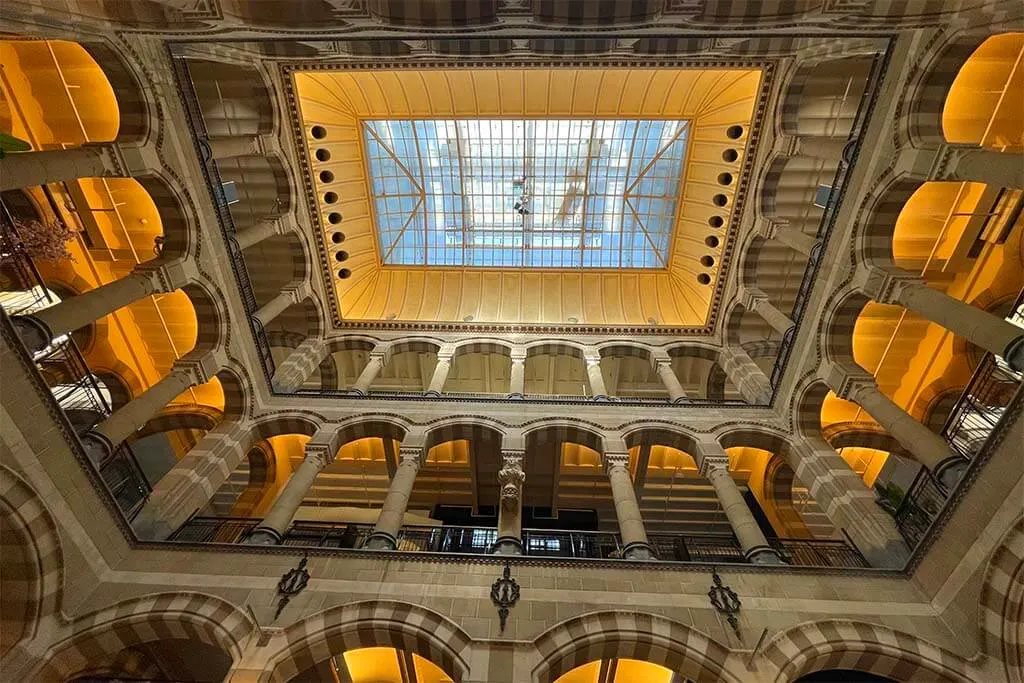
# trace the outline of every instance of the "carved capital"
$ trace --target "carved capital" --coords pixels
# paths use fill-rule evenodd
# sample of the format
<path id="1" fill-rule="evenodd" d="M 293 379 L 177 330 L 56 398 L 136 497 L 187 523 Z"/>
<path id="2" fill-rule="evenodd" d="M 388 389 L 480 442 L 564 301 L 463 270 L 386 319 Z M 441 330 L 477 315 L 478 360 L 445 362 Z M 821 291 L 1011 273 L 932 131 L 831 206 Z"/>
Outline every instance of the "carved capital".
<path id="1" fill-rule="evenodd" d="M 419 468 L 423 463 L 425 459 L 425 448 L 421 445 L 400 445 L 398 454 L 399 466 L 409 466 Z"/>
<path id="2" fill-rule="evenodd" d="M 218 349 L 210 352 L 190 353 L 175 362 L 173 366 L 174 371 L 178 371 L 188 373 L 192 383 L 196 385 L 203 384 L 209 381 L 222 369 L 227 366 L 227 358 L 223 351 Z"/>
<path id="3" fill-rule="evenodd" d="M 501 491 L 501 499 L 503 504 L 516 502 L 520 499 L 526 476 L 523 467 L 524 451 L 502 451 L 502 458 L 503 464 L 498 473 L 498 480 Z"/>
<path id="4" fill-rule="evenodd" d="M 719 455 L 705 455 L 701 460 L 699 471 L 700 476 L 708 478 L 713 471 L 719 469 L 728 472 L 728 457 L 723 454 Z"/>
<path id="5" fill-rule="evenodd" d="M 332 449 L 326 444 L 319 444 L 307 443 L 305 450 L 304 462 L 310 462 L 318 471 L 322 471 L 329 464 L 333 461 L 335 454 L 331 452 Z"/>
<path id="6" fill-rule="evenodd" d="M 603 457 L 606 472 L 610 474 L 614 471 L 619 470 L 624 470 L 628 475 L 629 461 L 629 454 L 627 450 L 626 452 L 606 452 Z"/>

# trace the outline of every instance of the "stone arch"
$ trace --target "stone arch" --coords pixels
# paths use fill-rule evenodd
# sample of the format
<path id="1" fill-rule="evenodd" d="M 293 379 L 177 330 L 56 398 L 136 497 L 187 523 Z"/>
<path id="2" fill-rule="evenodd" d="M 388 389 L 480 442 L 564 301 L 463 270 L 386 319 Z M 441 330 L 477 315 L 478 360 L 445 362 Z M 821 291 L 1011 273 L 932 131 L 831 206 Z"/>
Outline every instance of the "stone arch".
<path id="1" fill-rule="evenodd" d="M 494 420 L 478 417 L 455 417 L 441 420 L 432 424 L 427 428 L 425 438 L 425 451 L 436 445 L 455 440 L 466 439 L 470 441 L 479 440 L 490 440 L 499 444 L 507 434 L 507 429 Z"/>
<path id="2" fill-rule="evenodd" d="M 855 237 L 855 246 L 856 260 L 861 263 L 891 268 L 895 265 L 892 246 L 898 218 L 909 200 L 925 181 L 903 174 L 894 178 L 875 194 L 874 200 L 870 207 L 862 213 L 865 217 L 861 224 L 862 228 Z"/>
<path id="3" fill-rule="evenodd" d="M 545 354 L 548 355 L 565 355 L 578 358 L 583 358 L 585 345 L 570 340 L 554 339 L 530 341 L 525 345 L 527 357 Z"/>
<path id="4" fill-rule="evenodd" d="M 859 367 L 854 359 L 853 348 L 853 334 L 856 323 L 865 306 L 871 301 L 870 297 L 859 291 L 849 291 L 843 296 L 839 297 L 838 301 L 826 315 L 822 325 L 823 333 L 823 341 L 822 345 L 825 359 L 838 365 L 844 369 L 856 371 Z"/>
<path id="5" fill-rule="evenodd" d="M 596 659 L 630 658 L 659 664 L 689 679 L 701 681 L 721 681 L 725 683 L 738 683 L 739 679 L 726 670 L 727 648 L 694 628 L 667 618 L 640 612 L 602 611 L 587 614 L 567 620 L 550 628 L 535 639 L 534 644 L 542 660 L 532 671 L 532 680 L 536 682 L 551 681 L 578 667 Z"/>
<path id="6" fill-rule="evenodd" d="M 849 447 L 871 448 L 897 454 L 906 455 L 905 449 L 890 435 L 881 426 L 867 422 L 842 422 L 833 424 L 821 431 L 821 436 L 837 451 Z"/>
<path id="7" fill-rule="evenodd" d="M 742 266 L 740 274 L 741 278 L 741 286 L 749 288 L 757 288 L 760 286 L 759 281 L 759 262 L 761 254 L 764 250 L 766 245 L 766 241 L 764 237 L 755 233 L 749 239 L 743 252 Z"/>
<path id="8" fill-rule="evenodd" d="M 349 442 L 365 438 L 376 437 L 384 439 L 391 439 L 402 441 L 409 430 L 409 424 L 397 418 L 385 415 L 375 415 L 371 414 L 357 416 L 344 421 L 338 425 L 337 432 L 338 448 Z"/>
<path id="9" fill-rule="evenodd" d="M 306 281 L 307 275 L 311 270 L 311 261 L 305 242 L 294 231 L 272 236 L 242 251 L 243 258 L 252 283 L 253 292 L 259 307 L 279 294 L 284 287 L 295 287 Z"/>
<path id="10" fill-rule="evenodd" d="M 276 479 L 276 460 L 267 442 L 259 442 L 249 448 L 246 457 L 248 468 L 248 479 L 245 489 L 239 494 L 232 507 L 232 516 L 240 516 L 245 517 L 253 515 L 264 497 Z"/>
<path id="11" fill-rule="evenodd" d="M 1019 518 L 1005 534 L 988 562 L 983 583 L 979 608 L 984 649 L 987 654 L 1003 664 L 1009 683 L 1019 683 L 1024 680 L 1024 518 Z"/>
<path id="12" fill-rule="evenodd" d="M 156 434 L 180 429 L 209 431 L 218 425 L 223 418 L 223 413 L 219 410 L 202 405 L 171 405 L 166 407 L 156 416 L 147 422 L 134 436 L 139 439 Z"/>
<path id="13" fill-rule="evenodd" d="M 716 438 L 724 450 L 736 447 L 748 447 L 761 449 L 776 455 L 786 456 L 789 452 L 791 435 L 776 431 L 766 426 L 756 425 L 749 425 L 732 428 L 718 434 Z"/>
<path id="14" fill-rule="evenodd" d="M 226 62 L 189 59 L 186 63 L 200 106 L 206 135 L 210 137 L 237 135 L 253 135 L 271 132 L 274 128 L 274 107 L 270 88 L 262 72 L 256 68 Z M 239 122 L 246 122 L 246 128 L 239 129 Z"/>
<path id="15" fill-rule="evenodd" d="M 76 619 L 70 626 L 71 634 L 50 648 L 35 673 L 36 680 L 66 680 L 86 668 L 99 657 L 112 656 L 133 646 L 168 639 L 168 633 L 180 634 L 182 639 L 197 641 L 217 647 L 226 653 L 232 662 L 239 661 L 245 643 L 254 627 L 250 617 L 232 604 L 216 596 L 191 592 L 159 593 L 124 601 Z"/>
<path id="16" fill-rule="evenodd" d="M 673 424 L 652 421 L 631 426 L 621 434 L 628 448 L 643 445 L 658 445 L 670 447 L 684 452 L 695 458 L 697 457 L 698 437 Z"/>
<path id="17" fill-rule="evenodd" d="M 617 340 L 599 343 L 597 347 L 600 357 L 605 358 L 617 357 L 621 358 L 630 357 L 638 358 L 649 361 L 652 359 L 654 351 L 650 346 L 636 342 Z"/>
<path id="18" fill-rule="evenodd" d="M 496 23 L 498 0 L 483 0 L 468 4 L 435 3 L 428 0 L 370 0 L 367 4 L 367 8 L 372 17 L 378 21 L 393 26 L 432 27 L 436 28 L 481 26 Z"/>
<path id="19" fill-rule="evenodd" d="M 247 375 L 236 368 L 224 368 L 217 372 L 216 376 L 220 383 L 224 394 L 223 420 L 239 420 L 249 413 L 249 397 L 251 393 L 251 387 Z"/>
<path id="20" fill-rule="evenodd" d="M 897 130 L 900 136 L 916 147 L 933 147 L 946 143 L 942 122 L 944 106 L 955 79 L 964 63 L 990 34 L 986 31 L 977 33 L 961 33 L 931 54 L 927 62 L 919 65 L 916 77 L 908 86 L 905 101 L 910 104 L 897 119 Z"/>
<path id="21" fill-rule="evenodd" d="M 442 348 L 442 341 L 427 337 L 404 337 L 390 342 L 389 351 L 389 357 L 402 352 L 436 353 Z"/>
<path id="22" fill-rule="evenodd" d="M 807 673 L 838 667 L 887 676 L 900 680 L 925 680 L 949 683 L 969 683 L 966 662 L 958 656 L 912 635 L 885 627 L 856 621 L 840 620 L 825 620 L 800 624 L 775 635 L 766 647 L 763 656 L 778 672 L 773 680 L 777 683 L 792 681 Z"/>
<path id="23" fill-rule="evenodd" d="M 125 405 L 133 398 L 132 385 L 130 379 L 134 377 L 134 373 L 126 364 L 119 362 L 112 368 L 93 369 L 93 373 L 106 387 L 110 393 L 110 409 L 115 411 Z"/>
<path id="24" fill-rule="evenodd" d="M 183 199 L 183 195 L 175 183 L 156 169 L 150 169 L 144 174 L 133 177 L 139 183 L 153 202 L 160 217 L 162 233 L 162 244 L 158 258 L 169 260 L 186 257 L 195 241 L 195 231 L 186 208 L 187 204 Z"/>
<path id="25" fill-rule="evenodd" d="M 526 444 L 553 444 L 558 445 L 566 442 L 580 444 L 600 453 L 604 453 L 604 441 L 603 436 L 597 429 L 566 418 L 552 418 L 543 420 L 526 427 L 523 431 L 523 436 Z"/>
<path id="26" fill-rule="evenodd" d="M 862 92 L 870 75 L 874 59 L 874 53 L 841 57 L 837 59 L 818 59 L 802 61 L 794 73 L 779 106 L 779 118 L 781 131 L 788 135 L 807 135 L 846 138 L 850 135 L 860 101 L 860 97 L 847 99 L 848 82 L 844 82 L 837 77 L 844 76 L 850 80 L 856 80 L 860 87 L 852 89 L 858 93 Z"/>
<path id="27" fill-rule="evenodd" d="M 193 351 L 209 351 L 219 347 L 226 342 L 228 322 L 227 316 L 220 306 L 219 298 L 210 290 L 206 284 L 198 281 L 193 281 L 181 288 L 193 306 L 197 322 L 197 334 Z"/>
<path id="28" fill-rule="evenodd" d="M 810 437 L 822 436 L 821 413 L 824 402 L 830 390 L 826 383 L 819 379 L 811 379 L 797 394 L 795 417 L 795 424 L 797 433 Z"/>
<path id="29" fill-rule="evenodd" d="M 789 156 L 776 155 L 769 163 L 761 181 L 761 190 L 758 195 L 759 199 L 758 208 L 762 219 L 776 219 L 776 201 L 779 185 L 787 163 L 789 160 Z"/>
<path id="30" fill-rule="evenodd" d="M 793 497 L 793 484 L 797 477 L 792 467 L 780 455 L 774 455 L 766 466 L 762 488 L 765 504 L 765 512 L 771 522 L 774 517 L 773 527 L 777 521 L 779 534 L 788 538 L 806 538 L 812 535 L 800 514 L 794 506 Z"/>
<path id="31" fill-rule="evenodd" d="M 469 659 L 470 637 L 452 621 L 435 611 L 410 603 L 385 600 L 372 600 L 352 603 L 335 607 L 292 624 L 271 641 L 271 646 L 276 646 L 259 680 L 263 682 L 283 682 L 334 654 L 363 647 L 392 647 L 417 654 L 438 665 L 457 682 L 463 680 L 469 673 Z"/>
<path id="32" fill-rule="evenodd" d="M 146 141 L 157 127 L 153 110 L 145 95 L 146 91 L 134 70 L 122 56 L 118 50 L 106 42 L 84 42 L 80 45 L 85 49 L 104 73 L 113 91 L 118 104 L 119 116 L 119 126 L 117 141 L 121 143 L 141 143 Z"/>
<path id="33" fill-rule="evenodd" d="M 0 656 L 5 656 L 18 644 L 34 637 L 42 620 L 57 616 L 62 603 L 64 586 L 64 568 L 61 542 L 55 521 L 41 499 L 28 483 L 12 470 L 0 464 L 0 528 L 4 533 L 4 567 L 0 577 L 0 600 L 3 606 L 1 621 L 3 637 L 0 641 Z"/>
<path id="34" fill-rule="evenodd" d="M 454 344 L 454 356 L 471 353 L 478 353 L 495 354 L 510 357 L 513 346 L 510 342 L 497 338 L 476 338 L 474 339 L 463 340 Z"/>
<path id="35" fill-rule="evenodd" d="M 279 413 L 268 416 L 257 418 L 250 429 L 250 442 L 256 442 L 280 435 L 295 434 L 312 437 L 322 425 L 319 421 L 305 415 L 293 413 Z"/>

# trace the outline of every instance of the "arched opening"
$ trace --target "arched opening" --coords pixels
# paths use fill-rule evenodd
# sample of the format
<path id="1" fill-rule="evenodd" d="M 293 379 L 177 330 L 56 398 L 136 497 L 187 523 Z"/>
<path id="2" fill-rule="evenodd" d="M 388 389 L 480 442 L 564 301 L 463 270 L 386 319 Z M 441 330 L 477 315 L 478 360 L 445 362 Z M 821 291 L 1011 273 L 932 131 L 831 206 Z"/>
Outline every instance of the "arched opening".
<path id="1" fill-rule="evenodd" d="M 664 383 L 652 364 L 650 351 L 645 348 L 629 345 L 614 345 L 600 348 L 601 359 L 600 364 L 605 386 L 609 396 L 630 399 L 668 399 L 668 392 Z"/>
<path id="2" fill-rule="evenodd" d="M 501 344 L 482 342 L 458 347 L 455 352 L 444 388 L 444 394 L 487 394 L 502 396 L 510 393 L 511 358 L 509 348 Z"/>
<path id="3" fill-rule="evenodd" d="M 1024 128 L 1021 124 L 1019 104 L 1024 95 L 1024 33 L 1009 33 L 989 37 L 973 53 L 960 69 L 950 89 L 942 110 L 942 132 L 947 142 L 974 145 L 1018 153 L 1024 150 Z"/>
<path id="4" fill-rule="evenodd" d="M 311 683 L 334 680 L 350 681 L 354 683 L 404 683 L 411 680 L 421 683 L 453 683 L 452 677 L 436 664 L 414 652 L 410 652 L 391 647 L 365 647 L 347 650 L 334 655 L 313 665 L 290 679 L 291 683 Z"/>
<path id="5" fill-rule="evenodd" d="M 635 659 L 623 658 L 596 660 L 577 667 L 559 677 L 554 683 L 633 683 L 641 680 L 647 683 L 676 683 L 675 673 L 670 669 L 654 663 Z"/>
<path id="6" fill-rule="evenodd" d="M 390 357 L 371 385 L 371 391 L 392 392 L 406 392 L 421 393 L 428 390 L 437 360 L 438 343 L 422 341 L 397 342 L 392 347 Z"/>
<path id="7" fill-rule="evenodd" d="M 555 395 L 578 396 L 591 396 L 592 392 L 587 379 L 587 372 L 582 352 L 576 347 L 554 343 L 528 347 L 524 368 L 525 378 L 524 382 L 525 394 L 539 397 Z"/>

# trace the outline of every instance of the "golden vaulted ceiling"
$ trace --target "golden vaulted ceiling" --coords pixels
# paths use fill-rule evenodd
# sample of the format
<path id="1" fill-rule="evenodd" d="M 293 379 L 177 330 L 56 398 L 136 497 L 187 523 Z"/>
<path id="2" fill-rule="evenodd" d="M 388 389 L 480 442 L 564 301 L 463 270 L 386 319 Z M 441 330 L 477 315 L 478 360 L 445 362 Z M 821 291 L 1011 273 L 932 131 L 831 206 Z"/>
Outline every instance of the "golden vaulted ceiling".
<path id="1" fill-rule="evenodd" d="M 762 78 L 761 70 L 700 68 L 602 69 L 523 68 L 519 69 L 476 69 L 301 71 L 293 74 L 312 186 L 317 202 L 324 244 L 340 320 L 530 324 L 647 325 L 700 328 L 707 325 L 721 274 L 733 209 Z M 383 265 L 362 124 L 369 119 L 496 119 L 501 118 L 687 120 L 689 128 L 679 197 L 665 268 L 537 268 Z"/>

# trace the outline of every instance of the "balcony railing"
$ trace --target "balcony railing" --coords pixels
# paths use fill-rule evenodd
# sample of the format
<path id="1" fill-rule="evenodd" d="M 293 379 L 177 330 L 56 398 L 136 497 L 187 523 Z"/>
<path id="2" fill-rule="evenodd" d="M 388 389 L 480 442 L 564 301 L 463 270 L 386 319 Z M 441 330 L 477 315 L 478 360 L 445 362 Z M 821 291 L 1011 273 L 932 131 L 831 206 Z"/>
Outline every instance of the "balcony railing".
<path id="1" fill-rule="evenodd" d="M 622 559 L 623 548 L 619 535 L 613 532 L 528 529 L 522 535 L 524 555 L 531 557 L 596 559 Z M 405 526 L 397 536 L 397 551 L 483 555 L 492 553 L 497 537 L 497 530 L 491 527 L 434 526 Z M 707 563 L 746 563 L 741 547 L 733 535 L 695 534 L 680 535 L 654 534 L 648 538 L 658 558 L 663 561 Z M 774 539 L 769 541 L 786 563 L 796 566 L 861 568 L 869 565 L 856 549 L 842 541 L 807 539 Z M 285 535 L 281 545 L 322 549 L 361 549 L 373 528 L 369 525 L 302 521 L 294 523 Z M 189 520 L 170 537 L 171 542 L 240 544 L 245 542 L 261 520 L 250 518 L 196 517 Z"/>
<path id="2" fill-rule="evenodd" d="M 83 433 L 112 413 L 106 390 L 89 368 L 77 344 L 70 335 L 63 335 L 32 356 L 39 374 L 49 387 L 54 399 L 78 434 Z M 0 247 L 3 251 L 5 267 L 20 295 L 5 299 L 4 310 L 7 315 L 23 315 L 57 303 L 32 260 L 24 251 L 8 208 L 0 199 Z M 92 464 L 125 517 L 132 519 L 145 503 L 150 491 L 150 486 L 131 448 L 126 444 L 121 444 L 102 462 Z"/>

